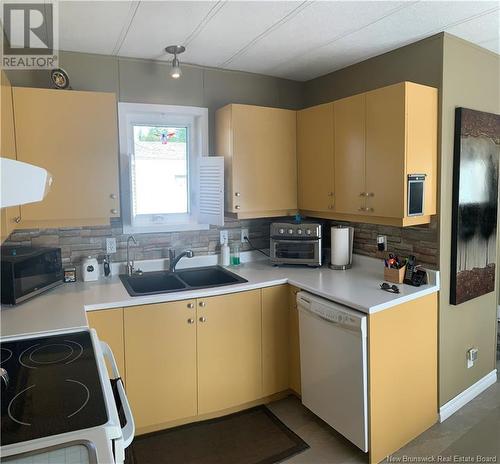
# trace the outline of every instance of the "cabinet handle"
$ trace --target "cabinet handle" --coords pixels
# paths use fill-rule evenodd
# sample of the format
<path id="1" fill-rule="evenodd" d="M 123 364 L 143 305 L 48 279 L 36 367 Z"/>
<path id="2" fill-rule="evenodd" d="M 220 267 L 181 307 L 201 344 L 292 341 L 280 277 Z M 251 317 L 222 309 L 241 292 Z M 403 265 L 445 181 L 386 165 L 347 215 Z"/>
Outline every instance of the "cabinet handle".
<path id="1" fill-rule="evenodd" d="M 369 197 L 373 197 L 376 195 L 372 192 L 369 193 L 368 192 L 366 196 Z"/>
<path id="2" fill-rule="evenodd" d="M 110 195 L 111 200 L 112 199 L 116 199 L 117 197 L 117 195 L 113 193 L 111 194 Z"/>
<path id="3" fill-rule="evenodd" d="M 365 211 L 370 212 L 374 212 L 374 208 L 365 208 Z"/>
<path id="4" fill-rule="evenodd" d="M 238 197 L 242 196 L 241 195 L 241 193 L 239 192 L 235 192 L 235 196 Z"/>
<path id="5" fill-rule="evenodd" d="M 117 212 L 117 209 L 112 209 L 110 210 L 112 214 L 117 214 L 118 210 Z"/>
<path id="6" fill-rule="evenodd" d="M 361 207 L 357 209 L 359 210 L 357 211 L 367 211 L 367 208 Z"/>
<path id="7" fill-rule="evenodd" d="M 199 306 L 202 307 L 206 307 L 206 303 L 202 301 L 200 303 L 199 301 Z"/>
<path id="8" fill-rule="evenodd" d="M 199 321 L 203 323 L 207 321 L 206 317 L 201 317 L 200 316 Z"/>
<path id="9" fill-rule="evenodd" d="M 187 306 L 187 308 L 192 309 L 194 308 L 194 304 L 192 303 L 188 303 Z"/>
<path id="10" fill-rule="evenodd" d="M 21 216 L 18 216 L 13 219 L 15 223 L 19 224 L 21 221 Z"/>
<path id="11" fill-rule="evenodd" d="M 238 210 L 241 208 L 240 205 L 235 205 L 235 209 Z"/>
<path id="12" fill-rule="evenodd" d="M 331 205 L 328 205 L 328 209 L 333 209 L 333 205 L 329 204 Z"/>
<path id="13" fill-rule="evenodd" d="M 334 195 L 334 193 L 333 192 L 329 192 L 328 195 L 329 197 L 333 197 Z"/>
<path id="14" fill-rule="evenodd" d="M 366 192 L 362 192 L 358 195 L 361 197 L 365 197 L 366 196 Z"/>
<path id="15" fill-rule="evenodd" d="M 192 324 L 196 321 L 192 318 L 188 318 L 190 319 L 187 319 L 187 323 L 190 324 Z"/>

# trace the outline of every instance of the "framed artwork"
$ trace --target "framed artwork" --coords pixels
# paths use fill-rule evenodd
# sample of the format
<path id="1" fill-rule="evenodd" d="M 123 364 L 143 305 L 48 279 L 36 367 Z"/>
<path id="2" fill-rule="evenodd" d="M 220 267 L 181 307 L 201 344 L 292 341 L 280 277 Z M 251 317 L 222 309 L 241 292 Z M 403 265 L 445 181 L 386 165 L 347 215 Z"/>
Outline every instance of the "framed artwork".
<path id="1" fill-rule="evenodd" d="M 497 224 L 499 160 L 500 154 L 500 115 L 487 113 L 464 108 L 457 108 L 455 114 L 454 160 L 453 175 L 451 279 L 450 304 L 457 305 L 494 291 L 495 284 Z"/>

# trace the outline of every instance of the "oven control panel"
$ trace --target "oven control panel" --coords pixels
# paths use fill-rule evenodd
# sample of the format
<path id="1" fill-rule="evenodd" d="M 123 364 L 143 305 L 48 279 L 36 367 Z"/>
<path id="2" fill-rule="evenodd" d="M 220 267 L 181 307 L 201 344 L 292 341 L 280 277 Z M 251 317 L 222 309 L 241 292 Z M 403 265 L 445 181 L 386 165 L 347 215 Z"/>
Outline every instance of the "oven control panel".
<path id="1" fill-rule="evenodd" d="M 272 238 L 279 239 L 316 239 L 321 238 L 321 224 L 313 223 L 302 223 L 298 224 L 292 223 L 272 223 L 270 234 Z"/>

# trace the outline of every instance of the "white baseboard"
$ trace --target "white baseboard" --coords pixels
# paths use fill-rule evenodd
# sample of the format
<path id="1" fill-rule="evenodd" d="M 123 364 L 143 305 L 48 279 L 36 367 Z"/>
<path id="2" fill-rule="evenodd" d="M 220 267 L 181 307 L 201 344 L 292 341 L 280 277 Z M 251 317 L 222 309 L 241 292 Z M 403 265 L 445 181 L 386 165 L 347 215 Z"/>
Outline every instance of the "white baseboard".
<path id="1" fill-rule="evenodd" d="M 469 402 L 497 381 L 497 370 L 495 369 L 471 386 L 448 402 L 440 408 L 439 413 L 440 422 L 444 421 Z"/>

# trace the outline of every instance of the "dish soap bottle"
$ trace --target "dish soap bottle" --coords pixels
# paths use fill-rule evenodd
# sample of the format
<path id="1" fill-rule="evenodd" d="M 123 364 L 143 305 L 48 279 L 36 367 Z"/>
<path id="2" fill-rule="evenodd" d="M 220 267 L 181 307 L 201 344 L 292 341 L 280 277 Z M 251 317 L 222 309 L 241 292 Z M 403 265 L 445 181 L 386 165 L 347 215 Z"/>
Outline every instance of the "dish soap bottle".
<path id="1" fill-rule="evenodd" d="M 230 249 L 226 239 L 221 245 L 221 262 L 222 266 L 229 266 L 230 264 Z"/>

